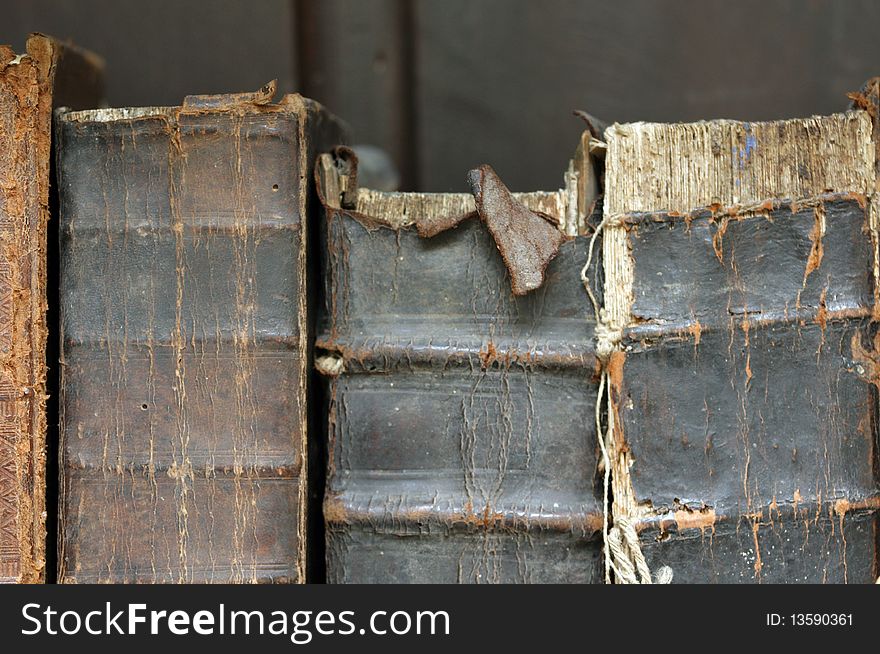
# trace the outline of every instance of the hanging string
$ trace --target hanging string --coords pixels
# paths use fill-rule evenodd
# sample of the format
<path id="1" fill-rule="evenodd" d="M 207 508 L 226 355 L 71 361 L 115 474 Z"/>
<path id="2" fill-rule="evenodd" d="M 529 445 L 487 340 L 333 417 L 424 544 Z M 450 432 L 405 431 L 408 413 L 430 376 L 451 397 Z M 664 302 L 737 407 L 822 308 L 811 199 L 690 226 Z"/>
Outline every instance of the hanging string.
<path id="1" fill-rule="evenodd" d="M 611 503 L 611 453 L 615 452 L 614 441 L 614 416 L 608 366 L 612 354 L 619 349 L 623 334 L 622 326 L 612 324 L 605 309 L 600 306 L 592 290 L 588 273 L 592 264 L 596 241 L 606 227 L 621 225 L 619 219 L 613 216 L 605 216 L 597 227 L 589 242 L 587 259 L 580 276 L 592 304 L 596 321 L 597 354 L 601 367 L 601 372 L 595 407 L 596 432 L 603 460 L 603 533 L 604 577 L 606 585 L 612 583 L 612 571 L 615 583 L 630 584 L 672 583 L 672 570 L 667 566 L 660 567 L 654 580 L 642 551 L 634 521 L 617 503 Z M 601 417 L 603 402 L 606 406 L 607 426 L 604 430 Z M 626 464 L 617 466 L 616 472 L 623 475 L 626 470 Z M 609 504 L 612 506 L 613 525 L 609 519 Z"/>

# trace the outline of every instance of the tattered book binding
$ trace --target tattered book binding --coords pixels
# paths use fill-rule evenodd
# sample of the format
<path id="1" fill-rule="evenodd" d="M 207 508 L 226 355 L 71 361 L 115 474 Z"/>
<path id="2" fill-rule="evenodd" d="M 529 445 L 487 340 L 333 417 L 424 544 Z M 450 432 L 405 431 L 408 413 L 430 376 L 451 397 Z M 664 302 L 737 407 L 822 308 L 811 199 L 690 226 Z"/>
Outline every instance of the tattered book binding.
<path id="1" fill-rule="evenodd" d="M 469 175 L 474 195 L 384 193 L 357 188 L 356 164 L 343 149 L 320 158 L 317 181 L 325 207 L 323 265 L 325 300 L 319 319 L 318 368 L 328 381 L 328 472 L 324 507 L 329 582 L 871 582 L 877 577 L 878 477 L 877 443 L 878 299 L 875 85 L 854 96 L 854 110 L 832 116 L 764 123 L 722 121 L 669 125 L 639 123 L 610 126 L 601 142 L 587 132 L 558 193 L 509 194 L 488 166 Z"/>
<path id="2" fill-rule="evenodd" d="M 274 83 L 253 94 L 188 97 L 182 107 L 105 110 L 67 113 L 59 117 L 61 213 L 61 322 L 63 366 L 61 384 L 60 582 L 305 582 L 306 576 L 308 481 L 308 419 L 312 281 L 308 258 L 311 166 L 316 153 L 343 139 L 341 125 L 317 104 L 293 94 L 273 103 Z"/>
<path id="3" fill-rule="evenodd" d="M 59 104 L 83 108 L 101 104 L 103 64 L 95 55 L 36 33 L 27 40 L 26 53 L 16 55 L 8 46 L 0 46 L 0 240 L 3 246 L 0 256 L 0 582 L 36 583 L 46 581 L 46 446 L 47 232 L 50 208 L 50 174 L 52 107 Z"/>

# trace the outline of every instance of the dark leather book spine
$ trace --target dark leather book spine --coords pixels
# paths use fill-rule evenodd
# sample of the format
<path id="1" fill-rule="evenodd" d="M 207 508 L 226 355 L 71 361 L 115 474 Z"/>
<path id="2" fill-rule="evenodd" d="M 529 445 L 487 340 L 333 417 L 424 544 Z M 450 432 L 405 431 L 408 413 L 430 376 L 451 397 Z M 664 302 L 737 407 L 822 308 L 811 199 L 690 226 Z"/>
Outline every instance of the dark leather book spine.
<path id="1" fill-rule="evenodd" d="M 610 447 L 618 457 L 614 519 L 629 518 L 638 525 L 642 549 L 652 570 L 668 565 L 676 583 L 872 583 L 878 575 L 878 402 L 875 246 L 874 155 L 869 114 L 859 111 L 831 116 L 769 123 L 710 122 L 691 125 L 622 124 L 609 129 L 605 218 L 614 217 L 605 242 L 604 259 L 616 262 L 616 272 L 606 267 L 606 304 L 614 293 L 623 340 L 609 365 L 615 430 Z"/>
<path id="2" fill-rule="evenodd" d="M 79 107 L 100 105 L 102 64 L 95 56 L 36 33 L 28 39 L 26 54 L 17 55 L 5 46 L 0 46 L 0 241 L 3 245 L 0 257 L 0 582 L 42 582 L 46 580 L 46 440 L 47 235 L 50 208 L 49 191 L 52 106 L 60 102 Z M 67 91 L 76 86 L 76 95 Z"/>
<path id="3" fill-rule="evenodd" d="M 181 107 L 105 110 L 65 114 L 59 119 L 61 220 L 61 327 L 63 366 L 61 386 L 60 582 L 304 582 L 306 565 L 307 427 L 310 322 L 307 244 L 311 169 L 315 148 L 325 148 L 341 139 L 339 124 L 316 104 L 294 95 L 273 104 L 274 85 L 253 94 L 189 97 Z"/>
<path id="4" fill-rule="evenodd" d="M 324 262 L 325 304 L 319 322 L 318 367 L 327 377 L 329 398 L 328 480 L 324 507 L 327 549 L 327 580 L 332 583 L 387 583 L 596 582 L 600 577 L 602 515 L 594 424 L 597 383 L 592 314 L 580 277 L 589 237 L 565 237 L 540 289 L 515 297 L 504 261 L 488 229 L 473 214 L 473 199 L 462 195 L 400 194 L 355 190 L 349 209 L 340 206 L 333 181 L 321 184 L 326 204 Z M 458 226 L 424 239 L 415 229 L 418 223 L 454 223 Z M 547 194 L 523 201 L 549 210 L 555 198 Z"/>

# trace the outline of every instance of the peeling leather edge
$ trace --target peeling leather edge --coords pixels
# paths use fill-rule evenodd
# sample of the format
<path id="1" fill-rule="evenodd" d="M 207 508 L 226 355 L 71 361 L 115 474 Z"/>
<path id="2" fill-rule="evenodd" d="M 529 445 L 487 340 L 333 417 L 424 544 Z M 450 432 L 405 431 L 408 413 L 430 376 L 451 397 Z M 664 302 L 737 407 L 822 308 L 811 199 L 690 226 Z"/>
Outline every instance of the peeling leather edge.
<path id="1" fill-rule="evenodd" d="M 465 506 L 462 510 L 429 508 L 402 509 L 397 505 L 392 513 L 388 513 L 383 506 L 373 505 L 364 509 L 346 506 L 342 494 L 327 495 L 324 501 L 324 516 L 328 525 L 374 524 L 389 521 L 402 526 L 418 526 L 430 523 L 453 528 L 459 527 L 478 530 L 482 532 L 522 532 L 551 531 L 563 533 L 574 533 L 580 536 L 592 537 L 602 531 L 602 516 L 601 511 L 572 513 L 568 516 L 531 516 L 515 510 L 496 511 L 490 505 L 483 508 Z"/>
<path id="2" fill-rule="evenodd" d="M 739 520 L 751 520 L 771 524 L 775 521 L 801 523 L 805 518 L 809 521 L 828 520 L 842 520 L 851 515 L 876 515 L 880 508 L 880 493 L 858 500 L 850 500 L 845 498 L 829 499 L 820 499 L 806 502 L 793 499 L 780 502 L 775 499 L 754 510 L 744 513 L 721 511 L 710 505 L 694 508 L 682 508 L 653 511 L 640 518 L 636 526 L 638 532 L 657 530 L 661 534 L 671 532 L 678 533 L 698 531 L 703 535 L 707 530 L 713 533 L 723 525 L 730 525 L 733 530 Z"/>
<path id="3" fill-rule="evenodd" d="M 862 209 L 867 211 L 869 199 L 863 192 L 831 192 L 805 198 L 772 198 L 756 203 L 745 205 L 722 206 L 717 204 L 696 208 L 686 212 L 660 211 L 624 213 L 617 216 L 617 221 L 626 226 L 636 226 L 651 222 L 658 223 L 671 223 L 684 222 L 688 224 L 697 219 L 729 218 L 735 220 L 740 220 L 766 216 L 771 212 L 789 208 L 793 214 L 807 208 L 820 206 L 826 203 L 845 201 L 856 201 Z"/>
<path id="4" fill-rule="evenodd" d="M 498 369 L 508 369 L 515 365 L 530 369 L 583 371 L 585 367 L 590 371 L 590 379 L 597 384 L 600 371 L 599 359 L 590 345 L 564 353 L 548 354 L 534 350 L 514 351 L 490 342 L 465 350 L 459 342 L 454 349 L 449 347 L 448 356 L 443 361 L 444 366 L 467 366 L 483 370 Z M 370 373 L 394 369 L 387 365 L 389 360 L 401 361 L 396 366 L 418 366 L 438 363 L 438 347 L 414 348 L 411 343 L 403 344 L 376 344 L 369 347 L 351 346 L 326 335 L 322 335 L 317 338 L 315 345 L 317 352 L 342 357 L 345 374 Z"/>
<path id="5" fill-rule="evenodd" d="M 750 327 L 765 327 L 783 323 L 795 323 L 805 327 L 808 323 L 822 324 L 827 323 L 840 323 L 848 320 L 869 319 L 873 316 L 873 307 L 859 306 L 830 310 L 819 307 L 813 308 L 803 307 L 786 312 L 782 311 L 747 312 L 730 314 L 727 320 L 700 319 L 699 315 L 692 318 L 661 323 L 654 320 L 646 320 L 631 324 L 623 330 L 623 338 L 629 351 L 644 349 L 633 347 L 636 341 L 642 341 L 648 339 L 662 339 L 666 342 L 684 342 L 692 340 L 696 342 L 705 334 L 720 333 L 729 333 L 746 325 Z"/>
<path id="6" fill-rule="evenodd" d="M 275 96 L 273 81 L 256 92 L 197 96 L 186 96 L 180 106 L 114 107 L 74 111 L 62 109 L 57 112 L 59 120 L 78 123 L 108 123 L 146 120 L 161 118 L 175 123 L 181 116 L 209 113 L 288 113 L 305 115 L 306 112 L 323 110 L 323 106 L 319 103 L 295 93 L 286 94 L 276 102 L 270 101 Z M 343 121 L 338 122 L 345 128 Z"/>
<path id="7" fill-rule="evenodd" d="M 325 193 L 322 167 L 331 168 L 322 157 L 332 156 L 338 161 L 342 153 L 346 156 L 356 176 L 357 158 L 353 151 L 345 147 L 344 153 L 337 150 L 331 155 L 320 155 L 315 167 L 314 178 L 319 199 L 327 217 L 331 211 L 351 218 L 370 231 L 383 228 L 395 231 L 414 229 L 421 238 L 429 238 L 455 228 L 466 219 L 479 218 L 487 226 L 510 274 L 512 292 L 516 295 L 524 295 L 543 285 L 546 268 L 557 253 L 562 243 L 576 237 L 565 234 L 560 227 L 561 218 L 528 208 L 521 200 L 507 190 L 488 165 L 470 172 L 468 177 L 477 210 L 461 214 L 442 215 L 428 220 L 394 225 L 378 216 L 370 216 L 344 206 L 352 201 L 331 202 Z M 516 217 L 516 211 L 523 215 L 531 215 L 553 226 L 556 242 L 541 243 L 549 249 L 548 253 L 536 253 L 541 259 L 539 282 L 526 281 L 532 271 L 521 271 L 515 260 L 515 256 L 522 255 L 524 249 L 533 249 L 537 252 L 538 246 L 524 235 L 519 239 L 509 239 L 509 233 L 495 226 L 495 216 L 488 208 L 483 206 L 483 179 L 488 175 L 496 188 L 495 193 L 504 193 L 512 204 L 512 211 L 503 213 L 508 219 Z M 352 189 L 346 188 L 345 193 L 350 194 Z"/>

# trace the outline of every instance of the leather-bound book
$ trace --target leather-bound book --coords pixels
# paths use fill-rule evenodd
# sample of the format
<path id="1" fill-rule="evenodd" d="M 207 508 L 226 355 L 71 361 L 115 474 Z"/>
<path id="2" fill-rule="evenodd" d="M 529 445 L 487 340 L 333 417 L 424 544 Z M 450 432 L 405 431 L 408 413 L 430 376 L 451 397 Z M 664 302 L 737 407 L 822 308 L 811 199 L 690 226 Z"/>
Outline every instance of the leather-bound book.
<path id="1" fill-rule="evenodd" d="M 377 192 L 359 187 L 352 153 L 339 149 L 318 162 L 319 187 L 325 204 L 323 276 L 325 299 L 319 321 L 316 365 L 328 382 L 328 464 L 325 503 L 327 581 L 334 583 L 391 583 L 592 582 L 600 580 L 603 512 L 594 424 L 598 365 L 593 343 L 595 320 L 580 276 L 590 240 L 583 210 L 586 188 L 595 194 L 596 176 L 582 155 L 559 192 L 510 194 L 488 166 L 468 175 L 473 195 Z"/>
<path id="2" fill-rule="evenodd" d="M 49 190 L 52 107 L 60 104 L 82 108 L 100 106 L 103 63 L 96 56 L 36 33 L 28 39 L 25 53 L 17 55 L 8 46 L 0 46 L 0 241 L 3 247 L 0 256 L 0 582 L 41 582 L 46 580 L 46 454 L 47 232 L 50 210 Z"/>
<path id="3" fill-rule="evenodd" d="M 872 583 L 878 575 L 878 379 L 880 356 L 875 178 L 871 114 L 861 109 L 835 115 L 764 123 L 721 121 L 671 125 L 639 123 L 613 126 L 607 132 L 603 254 L 608 332 L 621 336 L 607 366 L 611 390 L 609 448 L 613 480 L 613 521 L 634 524 L 650 569 L 669 568 L 674 582 Z"/>
<path id="4" fill-rule="evenodd" d="M 256 93 L 187 97 L 180 107 L 129 108 L 67 113 L 58 118 L 61 225 L 61 470 L 59 580 L 63 582 L 304 582 L 306 571 L 307 478 L 312 276 L 309 267 L 312 163 L 316 153 L 343 139 L 340 123 L 315 102 L 291 94 L 274 103 L 274 82 Z"/>
<path id="5" fill-rule="evenodd" d="M 605 157 L 601 223 L 591 219 L 583 166 L 571 167 L 565 192 L 510 196 L 486 167 L 469 175 L 474 195 L 389 194 L 356 188 L 356 166 L 343 149 L 318 163 L 326 211 L 325 296 L 316 363 L 329 385 L 328 475 L 325 505 L 328 581 L 487 581 L 873 583 L 878 574 L 878 397 L 880 350 L 878 295 L 877 144 L 874 139 L 879 82 L 853 96 L 855 109 L 837 115 L 763 123 L 632 124 L 611 126 L 589 150 Z"/>

